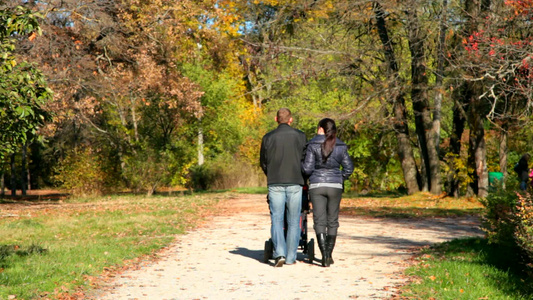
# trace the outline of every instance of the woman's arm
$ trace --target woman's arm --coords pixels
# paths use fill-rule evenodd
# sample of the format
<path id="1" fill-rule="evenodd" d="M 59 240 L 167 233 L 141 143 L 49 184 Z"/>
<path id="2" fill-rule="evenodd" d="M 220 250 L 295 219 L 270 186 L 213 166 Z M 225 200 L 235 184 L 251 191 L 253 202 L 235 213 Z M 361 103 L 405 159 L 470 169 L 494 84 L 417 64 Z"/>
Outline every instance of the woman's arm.
<path id="1" fill-rule="evenodd" d="M 343 152 L 343 155 L 341 163 L 342 169 L 343 167 L 342 173 L 343 179 L 346 180 L 349 178 L 352 173 L 353 173 L 354 169 L 353 163 L 347 151 L 347 147 L 346 147 Z"/>
<path id="2" fill-rule="evenodd" d="M 314 169 L 315 163 L 315 155 L 311 145 L 308 144 L 306 148 L 304 159 L 301 164 L 303 173 L 308 176 L 311 175 Z"/>

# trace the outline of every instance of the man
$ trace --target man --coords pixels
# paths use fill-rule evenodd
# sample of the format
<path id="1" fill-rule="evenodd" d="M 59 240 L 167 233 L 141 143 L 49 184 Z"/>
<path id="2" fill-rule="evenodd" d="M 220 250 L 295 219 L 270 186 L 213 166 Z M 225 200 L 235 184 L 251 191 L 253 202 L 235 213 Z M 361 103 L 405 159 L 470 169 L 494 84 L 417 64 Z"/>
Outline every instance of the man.
<path id="1" fill-rule="evenodd" d="M 297 251 L 299 245 L 300 233 L 299 223 L 302 203 L 302 188 L 304 180 L 301 170 L 301 163 L 306 143 L 306 138 L 303 132 L 295 129 L 290 126 L 293 121 L 290 110 L 286 108 L 280 108 L 275 118 L 279 127 L 263 136 L 260 153 L 260 164 L 262 169 L 267 177 L 268 193 L 271 216 L 271 233 L 274 249 L 275 267 L 281 267 L 285 264 L 295 264 Z M 284 233 L 284 217 L 285 209 L 287 209 L 287 221 L 288 225 L 286 239 Z"/>

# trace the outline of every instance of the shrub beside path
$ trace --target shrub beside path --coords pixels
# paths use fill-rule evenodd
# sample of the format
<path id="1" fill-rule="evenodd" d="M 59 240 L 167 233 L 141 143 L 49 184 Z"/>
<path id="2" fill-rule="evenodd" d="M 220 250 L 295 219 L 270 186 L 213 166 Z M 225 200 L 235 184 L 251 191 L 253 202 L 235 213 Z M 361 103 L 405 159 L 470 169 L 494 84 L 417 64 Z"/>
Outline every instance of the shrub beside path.
<path id="1" fill-rule="evenodd" d="M 393 299 L 398 287 L 408 280 L 402 273 L 417 248 L 462 237 L 483 235 L 476 217 L 420 219 L 384 219 L 341 216 L 337 244 L 333 254 L 336 263 L 328 268 L 321 267 L 319 260 L 311 264 L 303 261 L 307 258 L 299 249 L 297 264 L 274 268 L 272 260 L 268 265 L 262 262 L 264 243 L 270 236 L 270 219 L 264 195 L 237 195 L 237 197 L 219 204 L 217 215 L 209 218 L 205 224 L 187 234 L 178 236 L 174 244 L 158 253 L 158 259 L 152 263 L 117 274 L 114 281 L 107 283 L 92 294 L 92 298 L 106 300 L 129 299 L 319 299 Z M 315 238 L 311 213 L 308 217 L 309 238 Z M 316 256 L 320 258 L 319 250 L 315 243 Z"/>

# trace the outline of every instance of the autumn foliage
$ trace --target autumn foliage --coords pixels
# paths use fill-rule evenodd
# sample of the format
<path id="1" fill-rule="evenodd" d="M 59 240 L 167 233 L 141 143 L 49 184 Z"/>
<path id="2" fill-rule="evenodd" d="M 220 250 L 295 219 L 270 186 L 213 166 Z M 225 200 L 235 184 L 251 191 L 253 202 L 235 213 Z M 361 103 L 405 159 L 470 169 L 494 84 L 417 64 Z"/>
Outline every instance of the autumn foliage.
<path id="1" fill-rule="evenodd" d="M 482 202 L 486 209 L 484 217 L 484 230 L 486 231 L 488 240 L 491 243 L 499 245 L 517 253 L 522 260 L 521 262 L 529 267 L 529 271 L 533 273 L 533 195 L 529 193 L 512 193 L 502 191 L 490 195 L 485 199 Z"/>

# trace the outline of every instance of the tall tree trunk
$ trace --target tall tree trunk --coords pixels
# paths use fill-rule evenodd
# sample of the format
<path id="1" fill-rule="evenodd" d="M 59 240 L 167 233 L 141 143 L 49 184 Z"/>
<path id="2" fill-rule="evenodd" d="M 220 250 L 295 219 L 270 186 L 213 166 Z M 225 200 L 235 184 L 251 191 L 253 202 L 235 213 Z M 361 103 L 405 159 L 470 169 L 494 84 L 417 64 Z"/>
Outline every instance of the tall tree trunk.
<path id="1" fill-rule="evenodd" d="M 437 49 L 437 64 L 435 74 L 436 77 L 435 82 L 435 89 L 433 118 L 433 122 L 430 135 L 433 137 L 435 152 L 439 161 L 440 161 L 440 142 L 441 120 L 441 116 L 443 93 L 443 82 L 444 74 L 445 54 L 446 32 L 448 1 L 444 0 L 442 2 L 442 9 L 440 21 L 440 26 L 439 39 Z M 441 186 L 440 179 L 440 175 L 438 185 Z M 447 183 L 450 183 L 449 178 Z"/>
<path id="2" fill-rule="evenodd" d="M 471 117 L 474 124 L 473 128 L 471 129 L 470 136 L 472 148 L 472 154 L 474 155 L 475 171 L 475 175 L 477 186 L 476 185 L 477 192 L 478 197 L 486 197 L 488 194 L 489 181 L 488 180 L 488 174 L 486 160 L 486 153 L 485 132 L 483 126 L 483 120 L 481 115 L 473 108 Z"/>
<path id="3" fill-rule="evenodd" d="M 475 152 L 476 147 L 475 142 L 475 136 L 473 136 L 473 131 L 474 130 L 470 129 L 469 134 L 469 143 L 467 163 L 468 173 L 469 178 L 471 178 L 471 182 L 468 184 L 466 196 L 471 197 L 478 194 L 478 174 L 476 169 Z"/>
<path id="4" fill-rule="evenodd" d="M 200 165 L 200 166 L 204 164 L 204 141 L 203 130 L 201 122 L 201 119 L 200 121 L 200 125 L 198 129 L 198 165 Z"/>
<path id="5" fill-rule="evenodd" d="M 435 146 L 438 155 L 440 151 L 439 148 L 440 140 L 441 120 L 441 116 L 443 93 L 444 63 L 445 65 L 445 48 L 447 16 L 448 3 L 447 0 L 442 0 L 442 9 L 440 22 L 440 26 L 439 39 L 437 51 L 437 63 L 436 70 L 434 106 L 433 119 L 433 127 L 432 125 L 433 136 L 435 139 Z"/>
<path id="6" fill-rule="evenodd" d="M 395 86 L 399 87 L 400 92 L 390 98 L 393 106 L 394 122 L 394 127 L 398 143 L 398 153 L 408 193 L 411 194 L 421 191 L 418 182 L 418 172 L 414 158 L 413 151 L 409 138 L 408 121 L 407 121 L 404 95 L 401 82 L 397 82 Z M 373 7 L 376 18 L 376 25 L 378 33 L 383 45 L 384 54 L 389 67 L 390 78 L 400 78 L 399 71 L 391 41 L 388 34 L 385 21 L 385 13 L 379 2 L 374 2 Z"/>
<path id="7" fill-rule="evenodd" d="M 15 153 L 14 153 L 10 155 L 10 160 L 11 178 L 10 182 L 11 186 L 11 194 L 12 196 L 16 196 L 16 179 L 15 160 Z"/>
<path id="8" fill-rule="evenodd" d="M 0 175 L 0 183 L 1 193 L 0 191 L 1 197 L 4 197 L 5 195 L 5 184 L 4 177 L 5 172 L 4 171 L 4 167 L 2 163 L 2 167 Z"/>
<path id="9" fill-rule="evenodd" d="M 488 195 L 488 188 L 489 184 L 488 177 L 488 173 L 486 161 L 486 152 L 485 133 L 483 125 L 486 115 L 483 101 L 479 101 L 480 89 L 477 82 L 467 82 L 466 87 L 466 93 L 470 95 L 467 99 L 469 106 L 468 121 L 470 129 L 470 147 L 469 155 L 474 157 L 469 157 L 469 166 L 474 172 L 473 177 L 474 181 L 472 187 L 479 197 L 484 197 Z M 489 9 L 491 4 L 491 0 L 465 0 L 465 9 L 467 20 L 465 30 L 463 34 L 465 37 L 479 30 L 478 25 L 485 21 L 485 16 Z M 479 78 L 482 74 L 476 74 L 476 69 L 471 69 L 466 75 L 472 78 Z"/>
<path id="10" fill-rule="evenodd" d="M 22 152 L 21 173 L 21 191 L 22 195 L 26 195 L 27 193 L 27 183 L 28 185 L 27 178 L 28 174 L 27 169 L 27 140 L 22 147 Z"/>
<path id="11" fill-rule="evenodd" d="M 457 169 L 455 161 L 456 159 L 460 158 L 461 152 L 461 139 L 464 131 L 466 120 L 462 111 L 462 109 L 458 107 L 459 103 L 455 103 L 453 111 L 453 130 L 452 134 L 450 138 L 450 147 L 451 157 L 448 157 L 449 171 L 447 175 L 448 187 L 447 194 L 451 196 L 458 197 L 460 196 L 459 182 Z"/>
<path id="12" fill-rule="evenodd" d="M 505 180 L 507 177 L 507 164 L 508 142 L 508 137 L 507 124 L 503 124 L 502 128 L 500 131 L 499 155 L 499 161 L 500 171 L 503 175 L 504 181 L 503 179 L 502 185 L 503 183 L 503 189 L 505 189 Z"/>
<path id="13" fill-rule="evenodd" d="M 134 137 L 136 142 L 139 142 L 138 126 L 138 122 L 135 107 L 135 97 L 131 95 L 130 96 L 130 100 L 131 106 L 130 108 L 131 112 L 132 120 L 134 131 Z"/>
<path id="14" fill-rule="evenodd" d="M 429 87 L 426 68 L 425 45 L 426 35 L 422 30 L 416 10 L 417 6 L 413 4 L 411 10 L 407 12 L 409 36 L 409 46 L 411 54 L 411 72 L 412 84 L 411 95 L 415 117 L 415 122 L 417 135 L 425 169 L 425 174 L 428 189 L 431 193 L 437 195 L 442 192 L 440 181 L 440 161 L 435 144 L 436 140 L 434 136 L 433 124 L 427 91 Z M 424 186 L 423 190 L 427 190 Z"/>

